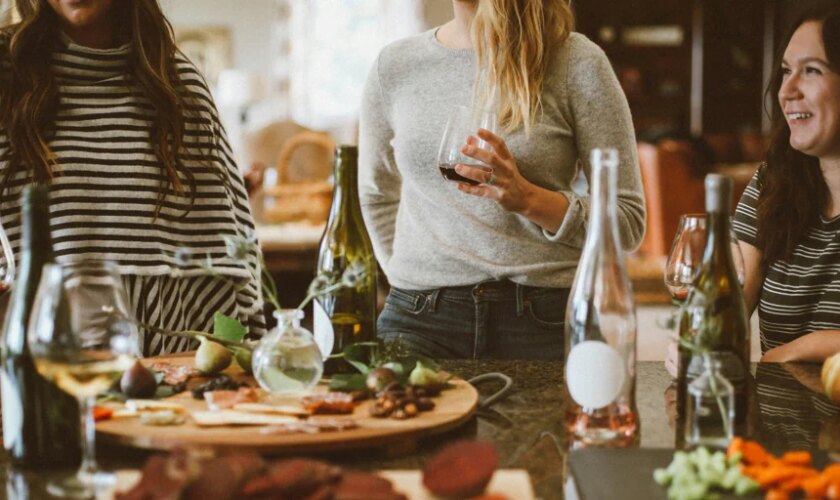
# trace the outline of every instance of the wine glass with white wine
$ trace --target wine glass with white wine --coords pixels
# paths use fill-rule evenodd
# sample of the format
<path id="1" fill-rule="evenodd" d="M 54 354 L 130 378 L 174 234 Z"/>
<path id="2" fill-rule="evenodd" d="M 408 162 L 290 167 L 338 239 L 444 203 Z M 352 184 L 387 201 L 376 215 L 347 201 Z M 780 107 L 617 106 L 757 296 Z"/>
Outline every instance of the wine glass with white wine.
<path id="1" fill-rule="evenodd" d="M 83 439 L 83 463 L 76 475 L 48 484 L 48 492 L 61 497 L 93 497 L 96 492 L 113 484 L 114 475 L 98 470 L 95 457 L 95 425 L 92 411 L 96 396 L 109 388 L 122 373 L 131 366 L 139 354 L 139 337 L 136 323 L 131 316 L 126 294 L 114 263 L 105 261 L 86 261 L 67 265 L 47 264 L 44 268 L 30 319 L 29 347 L 37 369 L 42 376 L 78 399 Z"/>

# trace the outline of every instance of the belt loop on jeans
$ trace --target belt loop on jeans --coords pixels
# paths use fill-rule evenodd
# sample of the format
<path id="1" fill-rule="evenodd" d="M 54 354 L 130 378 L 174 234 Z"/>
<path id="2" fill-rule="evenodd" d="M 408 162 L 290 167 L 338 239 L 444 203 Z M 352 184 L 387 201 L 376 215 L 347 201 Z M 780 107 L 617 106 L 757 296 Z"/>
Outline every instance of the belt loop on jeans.
<path id="1" fill-rule="evenodd" d="M 516 309 L 516 316 L 521 318 L 524 314 L 524 286 L 517 283 L 515 287 Z"/>
<path id="2" fill-rule="evenodd" d="M 442 289 L 438 288 L 433 290 L 430 294 L 426 296 L 426 302 L 428 306 L 427 311 L 430 313 L 435 313 L 436 304 L 441 290 Z"/>

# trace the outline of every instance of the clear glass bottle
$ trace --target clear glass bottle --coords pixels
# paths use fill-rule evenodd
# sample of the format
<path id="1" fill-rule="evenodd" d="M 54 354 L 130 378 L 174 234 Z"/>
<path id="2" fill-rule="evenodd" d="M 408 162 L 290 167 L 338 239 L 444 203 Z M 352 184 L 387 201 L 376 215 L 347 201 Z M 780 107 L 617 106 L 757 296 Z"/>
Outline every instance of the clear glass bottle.
<path id="1" fill-rule="evenodd" d="M 276 327 L 263 337 L 253 352 L 252 365 L 254 376 L 262 388 L 275 395 L 308 393 L 322 377 L 324 364 L 320 351 L 311 332 L 300 326 L 300 321 L 303 317 L 303 311 L 296 309 L 283 309 L 273 313 L 278 322 Z"/>
<path id="2" fill-rule="evenodd" d="M 631 283 L 626 270 L 624 253 L 620 243 L 617 212 L 617 182 L 618 154 L 615 149 L 594 149 L 591 154 L 592 172 L 592 202 L 586 240 L 567 306 L 566 319 L 566 385 L 570 396 L 567 400 L 566 423 L 570 441 L 573 447 L 594 445 L 631 446 L 638 442 L 638 416 L 635 403 L 636 319 Z"/>
<path id="3" fill-rule="evenodd" d="M 703 373 L 689 384 L 687 390 L 688 394 L 685 441 L 688 446 L 702 446 L 722 448 L 726 448 L 733 435 L 735 411 L 734 406 L 734 390 L 732 384 L 720 373 L 721 361 L 710 356 L 699 356 L 703 359 L 704 369 Z"/>

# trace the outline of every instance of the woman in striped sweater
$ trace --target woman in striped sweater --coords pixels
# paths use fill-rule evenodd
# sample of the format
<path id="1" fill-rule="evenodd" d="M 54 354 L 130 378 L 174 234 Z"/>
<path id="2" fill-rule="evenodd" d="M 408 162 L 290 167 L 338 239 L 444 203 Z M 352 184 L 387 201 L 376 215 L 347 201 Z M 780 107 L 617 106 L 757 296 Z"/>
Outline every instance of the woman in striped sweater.
<path id="1" fill-rule="evenodd" d="M 734 225 L 739 238 L 746 266 L 745 298 L 750 312 L 758 306 L 763 361 L 820 361 L 840 350 L 840 7 L 834 4 L 807 13 L 787 39 L 771 85 L 777 96 L 774 112 L 776 131 L 765 163 L 759 170 L 739 203 Z"/>
<path id="2" fill-rule="evenodd" d="M 156 0 L 15 0 L 22 21 L 0 31 L 0 217 L 17 252 L 20 237 L 19 198 L 24 185 L 35 182 L 51 184 L 51 230 L 57 260 L 108 259 L 117 263 L 136 316 L 142 326 L 144 354 L 150 355 L 187 349 L 188 340 L 160 335 L 156 330 L 210 330 L 217 311 L 237 318 L 255 334 L 265 330 L 259 283 L 252 266 L 243 265 L 243 258 L 253 264 L 257 259 L 254 248 L 245 255 L 228 255 L 223 236 L 246 238 L 253 234 L 253 224 L 244 188 L 207 86 L 198 71 L 174 46 L 172 30 Z M 184 248 L 203 258 L 208 254 L 224 280 L 209 276 L 200 267 L 178 264 Z"/>

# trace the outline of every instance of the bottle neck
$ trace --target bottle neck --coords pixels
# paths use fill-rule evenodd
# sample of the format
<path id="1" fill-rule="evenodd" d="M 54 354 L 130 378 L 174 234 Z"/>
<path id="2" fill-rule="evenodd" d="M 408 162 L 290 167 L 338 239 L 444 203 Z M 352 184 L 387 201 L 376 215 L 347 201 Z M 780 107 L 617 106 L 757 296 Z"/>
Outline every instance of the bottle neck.
<path id="1" fill-rule="evenodd" d="M 707 231 L 706 244 L 704 249 L 703 262 L 706 266 L 711 266 L 719 272 L 725 272 L 734 268 L 731 245 L 731 233 L 729 217 L 727 213 L 715 212 L 709 212 L 707 215 Z"/>
<path id="2" fill-rule="evenodd" d="M 32 266 L 41 266 L 45 263 L 54 261 L 54 255 L 51 238 L 49 218 L 49 203 L 45 192 L 30 192 L 24 199 L 22 210 L 21 266 L 21 272 L 28 272 Z"/>
<path id="3" fill-rule="evenodd" d="M 714 265 L 714 270 L 718 273 L 725 272 L 733 267 L 730 244 L 729 209 L 731 201 L 732 180 L 725 176 L 710 173 L 705 180 L 705 203 L 707 215 L 707 236 L 703 260 L 706 265 Z"/>
<path id="4" fill-rule="evenodd" d="M 331 210 L 329 218 L 332 225 L 336 224 L 342 218 L 353 220 L 357 218 L 361 219 L 361 210 L 359 200 L 357 183 L 358 179 L 356 148 L 338 147 L 335 152 L 334 181 L 335 185 Z"/>
<path id="5" fill-rule="evenodd" d="M 303 316 L 303 312 L 297 309 L 282 309 L 273 311 L 273 315 L 277 321 L 279 329 L 282 331 L 287 328 L 297 328 L 300 326 L 300 322 Z"/>
<path id="6" fill-rule="evenodd" d="M 596 162 L 593 166 L 592 204 L 590 211 L 591 222 L 588 227 L 587 242 L 616 251 L 620 248 L 617 219 L 617 164 L 610 162 Z"/>

